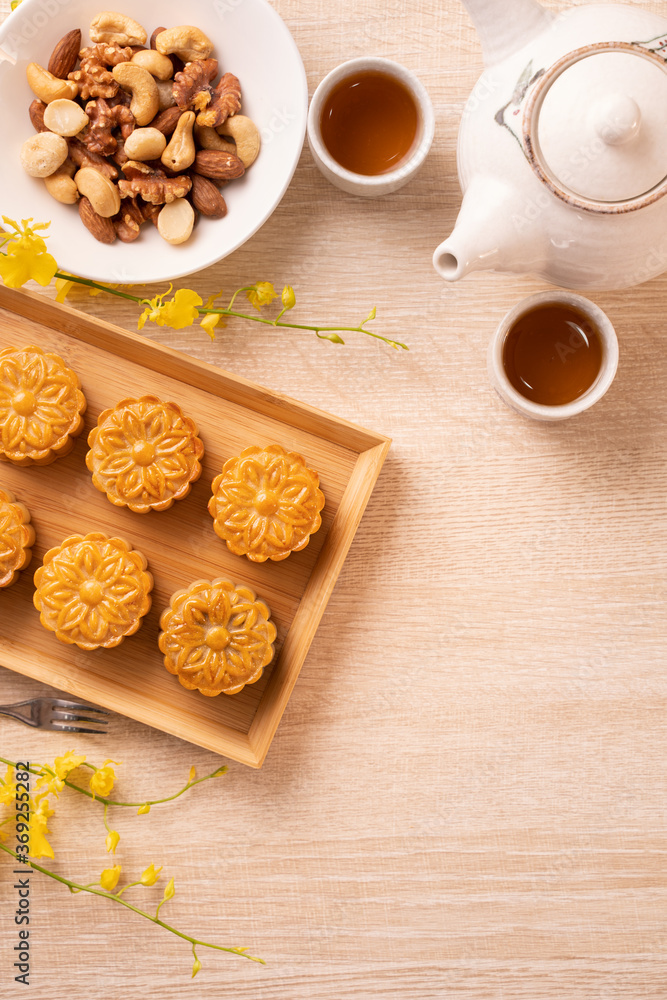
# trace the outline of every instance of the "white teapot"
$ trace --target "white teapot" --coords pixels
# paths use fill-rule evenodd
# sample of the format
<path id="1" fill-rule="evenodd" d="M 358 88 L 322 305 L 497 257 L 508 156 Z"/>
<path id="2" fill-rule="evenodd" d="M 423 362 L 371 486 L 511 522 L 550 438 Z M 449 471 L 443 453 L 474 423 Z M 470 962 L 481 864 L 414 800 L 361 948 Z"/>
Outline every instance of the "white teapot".
<path id="1" fill-rule="evenodd" d="M 464 0 L 481 38 L 486 68 L 467 103 L 459 132 L 458 167 L 464 198 L 454 231 L 434 252 L 434 266 L 444 279 L 454 281 L 471 271 L 484 269 L 534 274 L 565 288 L 621 288 L 637 284 L 667 270 L 667 160 L 667 19 L 636 7 L 606 4 L 573 8 L 557 15 L 528 0 Z"/>

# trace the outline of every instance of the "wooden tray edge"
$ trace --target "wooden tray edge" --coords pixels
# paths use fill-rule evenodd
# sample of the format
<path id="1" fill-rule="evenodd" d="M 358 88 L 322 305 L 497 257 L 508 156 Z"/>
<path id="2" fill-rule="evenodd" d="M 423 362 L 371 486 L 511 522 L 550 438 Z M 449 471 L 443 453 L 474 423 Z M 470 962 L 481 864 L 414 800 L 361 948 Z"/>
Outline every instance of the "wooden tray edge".
<path id="1" fill-rule="evenodd" d="M 391 445 L 391 439 L 385 438 L 383 442 L 361 453 L 356 463 L 340 504 L 281 651 L 290 666 L 279 678 L 277 671 L 273 673 L 261 700 L 269 700 L 269 707 L 261 711 L 259 706 L 248 733 L 251 751 L 255 757 L 257 768 L 262 766 L 294 687 L 338 577 Z"/>

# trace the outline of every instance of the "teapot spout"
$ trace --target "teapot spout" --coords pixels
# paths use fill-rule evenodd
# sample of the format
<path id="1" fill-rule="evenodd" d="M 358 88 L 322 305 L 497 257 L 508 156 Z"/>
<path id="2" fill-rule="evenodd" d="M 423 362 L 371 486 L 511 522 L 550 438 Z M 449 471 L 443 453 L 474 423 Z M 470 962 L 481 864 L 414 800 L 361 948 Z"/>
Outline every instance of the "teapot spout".
<path id="1" fill-rule="evenodd" d="M 548 248 L 548 241 L 533 212 L 526 209 L 526 204 L 517 193 L 495 178 L 484 176 L 474 178 L 466 191 L 454 231 L 434 252 L 433 263 L 436 271 L 447 281 L 454 282 L 473 271 L 482 270 L 539 274 L 545 267 Z"/>
<path id="2" fill-rule="evenodd" d="M 462 0 L 472 20 L 481 42 L 485 66 L 490 67 L 502 61 L 528 44 L 531 40 L 550 26 L 556 16 L 533 0 L 512 0 L 508 3 L 504 0 Z"/>

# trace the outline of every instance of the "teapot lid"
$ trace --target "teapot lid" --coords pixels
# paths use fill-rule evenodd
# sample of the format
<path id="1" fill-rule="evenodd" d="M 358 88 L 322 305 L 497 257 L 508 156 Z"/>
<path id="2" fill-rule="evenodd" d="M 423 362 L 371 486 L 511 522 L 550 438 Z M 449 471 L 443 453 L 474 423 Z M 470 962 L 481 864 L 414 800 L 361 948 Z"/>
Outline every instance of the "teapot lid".
<path id="1" fill-rule="evenodd" d="M 562 59 L 541 76 L 527 104 L 523 125 L 526 154 L 537 173 L 558 196 L 576 206 L 603 213 L 617 213 L 643 207 L 667 192 L 667 66 L 662 56 L 634 43 L 600 43 L 577 50 Z"/>

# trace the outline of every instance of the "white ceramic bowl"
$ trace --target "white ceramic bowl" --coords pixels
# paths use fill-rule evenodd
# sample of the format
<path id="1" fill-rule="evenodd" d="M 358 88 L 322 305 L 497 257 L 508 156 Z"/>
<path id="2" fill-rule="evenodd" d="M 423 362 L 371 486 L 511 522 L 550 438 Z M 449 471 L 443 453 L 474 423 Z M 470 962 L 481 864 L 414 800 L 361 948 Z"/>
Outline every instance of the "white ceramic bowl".
<path id="1" fill-rule="evenodd" d="M 434 136 L 434 113 L 428 93 L 416 75 L 398 63 L 381 57 L 360 57 L 343 63 L 330 72 L 321 82 L 314 93 L 308 114 L 308 141 L 315 162 L 322 174 L 336 186 L 348 193 L 369 197 L 377 197 L 394 192 L 404 185 L 417 173 L 429 152 Z M 329 153 L 322 139 L 320 124 L 323 105 L 331 91 L 340 81 L 354 73 L 372 71 L 385 73 L 398 79 L 411 93 L 419 112 L 419 130 L 413 151 L 406 160 L 393 170 L 377 175 L 361 175 L 342 167 Z"/>
<path id="2" fill-rule="evenodd" d="M 290 183 L 303 146 L 307 114 L 307 83 L 300 54 L 284 22 L 266 0 L 189 0 L 184 4 L 169 0 L 114 0 L 109 8 L 135 17 L 150 34 L 158 26 L 170 27 L 185 23 L 201 27 L 212 39 L 222 72 L 231 71 L 241 80 L 243 113 L 251 117 L 262 131 L 261 154 L 244 177 L 223 188 L 229 214 L 222 220 L 200 218 L 189 242 L 177 247 L 164 242 L 153 225 L 143 226 L 140 237 L 133 245 L 117 242 L 110 246 L 97 242 L 81 223 L 76 206 L 63 206 L 51 198 L 41 180 L 30 178 L 22 169 L 19 158 L 22 142 L 34 133 L 27 110 L 34 97 L 26 81 L 25 68 L 31 60 L 46 66 L 55 43 L 70 29 L 81 27 L 84 44 L 89 44 L 88 28 L 94 16 L 106 7 L 100 0 L 25 0 L 0 26 L 0 134 L 3 140 L 0 161 L 0 215 L 52 222 L 47 246 L 62 269 L 96 280 L 125 283 L 147 283 L 167 280 L 197 271 L 229 255 L 251 237 L 272 214 Z"/>
<path id="3" fill-rule="evenodd" d="M 612 323 L 600 307 L 586 298 L 572 292 L 555 290 L 535 294 L 519 302 L 501 321 L 489 346 L 488 367 L 491 382 L 504 402 L 517 412 L 531 418 L 544 421 L 559 421 L 579 414 L 598 402 L 611 386 L 616 373 L 619 356 L 618 340 Z M 580 396 L 571 402 L 560 405 L 549 405 L 539 404 L 528 399 L 516 390 L 507 376 L 503 363 L 503 349 L 507 334 L 520 318 L 533 309 L 551 304 L 569 306 L 583 313 L 599 331 L 602 348 L 602 358 L 600 370 L 593 384 Z"/>

